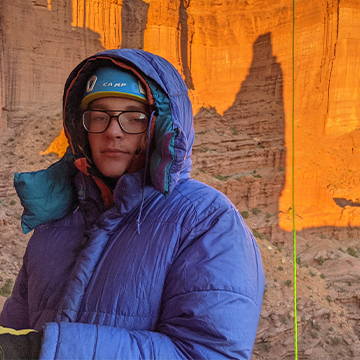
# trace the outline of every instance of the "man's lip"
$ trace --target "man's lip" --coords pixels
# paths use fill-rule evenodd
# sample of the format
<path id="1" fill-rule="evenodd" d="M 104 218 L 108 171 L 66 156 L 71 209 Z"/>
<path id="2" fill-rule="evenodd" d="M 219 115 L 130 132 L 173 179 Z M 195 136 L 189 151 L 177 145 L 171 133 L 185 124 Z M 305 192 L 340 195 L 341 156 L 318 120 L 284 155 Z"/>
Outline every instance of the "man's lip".
<path id="1" fill-rule="evenodd" d="M 106 157 L 113 158 L 117 158 L 130 155 L 130 153 L 126 151 L 117 149 L 105 149 L 101 151 L 101 154 Z"/>

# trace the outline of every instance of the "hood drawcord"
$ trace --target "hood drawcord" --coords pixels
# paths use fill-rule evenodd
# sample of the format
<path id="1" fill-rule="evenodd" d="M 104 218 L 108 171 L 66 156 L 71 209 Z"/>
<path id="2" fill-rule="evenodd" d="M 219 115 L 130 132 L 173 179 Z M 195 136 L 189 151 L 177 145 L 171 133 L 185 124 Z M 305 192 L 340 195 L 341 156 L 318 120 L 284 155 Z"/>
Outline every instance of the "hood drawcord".
<path id="1" fill-rule="evenodd" d="M 136 221 L 137 228 L 137 232 L 140 236 L 141 219 L 144 202 L 145 193 L 145 189 L 146 179 L 149 163 L 150 148 L 151 146 L 150 141 L 151 143 L 151 135 L 152 123 L 155 116 L 155 112 L 154 109 L 151 113 L 147 130 L 146 138 L 146 142 L 147 146 L 146 145 L 145 163 L 143 176 L 142 183 L 142 189 L 141 202 L 139 212 Z"/>

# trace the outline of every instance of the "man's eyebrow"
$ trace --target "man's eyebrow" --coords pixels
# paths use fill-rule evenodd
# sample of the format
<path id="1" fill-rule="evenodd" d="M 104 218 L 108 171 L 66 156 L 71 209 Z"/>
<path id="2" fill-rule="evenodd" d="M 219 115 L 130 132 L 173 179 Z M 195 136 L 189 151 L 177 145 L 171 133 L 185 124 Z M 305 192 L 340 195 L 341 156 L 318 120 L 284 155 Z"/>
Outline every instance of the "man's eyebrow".
<path id="1" fill-rule="evenodd" d="M 126 110 L 133 111 L 131 110 L 140 111 L 146 111 L 145 107 L 144 106 L 128 105 L 130 106 L 126 106 L 125 105 L 124 110 Z"/>

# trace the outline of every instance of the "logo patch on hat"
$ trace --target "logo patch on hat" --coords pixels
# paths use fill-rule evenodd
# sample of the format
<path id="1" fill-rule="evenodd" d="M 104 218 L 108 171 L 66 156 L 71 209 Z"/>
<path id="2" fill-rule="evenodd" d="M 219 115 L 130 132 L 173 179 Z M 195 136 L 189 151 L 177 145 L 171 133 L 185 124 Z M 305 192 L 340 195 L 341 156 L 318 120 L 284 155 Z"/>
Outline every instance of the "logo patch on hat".
<path id="1" fill-rule="evenodd" d="M 139 92 L 144 95 L 146 95 L 145 89 L 143 87 L 140 81 L 138 81 Z"/>
<path id="2" fill-rule="evenodd" d="M 86 88 L 86 92 L 91 92 L 93 89 L 95 85 L 97 80 L 97 76 L 95 75 L 94 75 L 90 77 L 87 83 Z"/>

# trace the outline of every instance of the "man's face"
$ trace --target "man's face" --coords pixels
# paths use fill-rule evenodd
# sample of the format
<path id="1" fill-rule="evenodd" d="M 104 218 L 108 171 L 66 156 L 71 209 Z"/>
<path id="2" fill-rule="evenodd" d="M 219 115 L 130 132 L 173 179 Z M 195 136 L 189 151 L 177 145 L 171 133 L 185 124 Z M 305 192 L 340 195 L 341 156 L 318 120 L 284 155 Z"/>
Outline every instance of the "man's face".
<path id="1" fill-rule="evenodd" d="M 119 177 L 125 173 L 129 166 L 135 154 L 145 142 L 145 134 L 127 134 L 120 128 L 115 118 L 112 118 L 110 123 L 105 132 L 96 134 L 92 133 L 88 133 L 88 138 L 93 160 L 99 171 L 105 176 L 115 178 Z M 112 115 L 118 114 L 119 111 L 139 111 L 147 113 L 147 106 L 144 104 L 135 100 L 125 98 L 113 97 L 105 97 L 93 101 L 88 105 L 88 110 L 103 110 L 108 111 Z"/>

